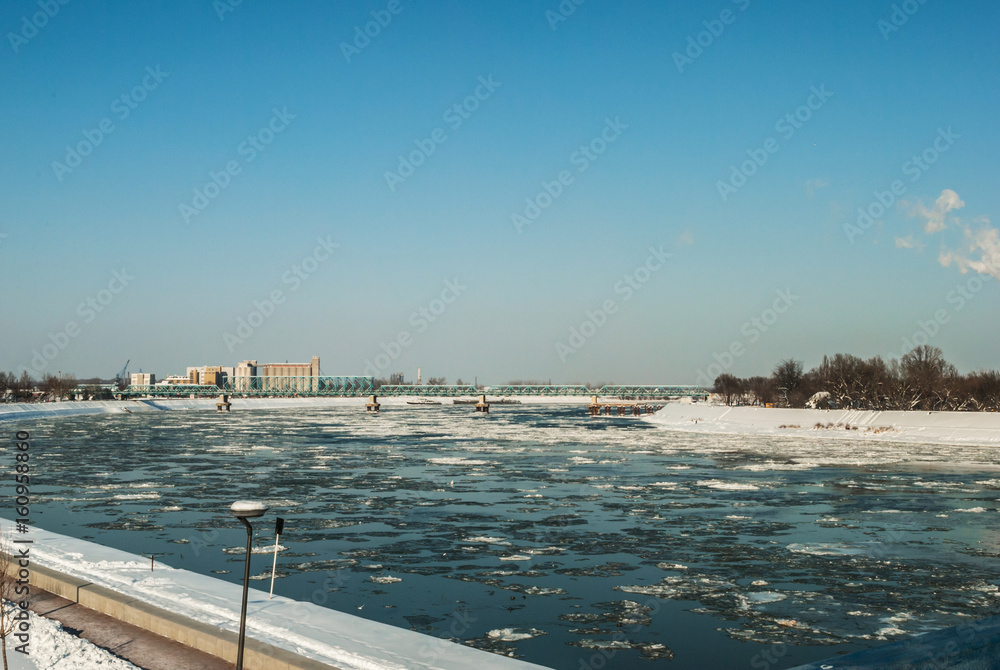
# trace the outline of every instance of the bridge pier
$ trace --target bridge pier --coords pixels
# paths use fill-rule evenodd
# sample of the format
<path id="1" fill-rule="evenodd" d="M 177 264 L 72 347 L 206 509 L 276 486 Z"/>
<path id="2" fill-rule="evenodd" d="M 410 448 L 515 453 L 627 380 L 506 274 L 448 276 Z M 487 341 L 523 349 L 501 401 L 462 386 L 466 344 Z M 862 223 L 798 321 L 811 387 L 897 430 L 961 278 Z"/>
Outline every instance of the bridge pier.
<path id="1" fill-rule="evenodd" d="M 663 408 L 662 405 L 652 405 L 647 403 L 623 401 L 619 402 L 603 403 L 599 402 L 597 396 L 591 396 L 591 402 L 588 406 L 588 413 L 592 416 L 640 416 L 644 414 L 651 414 Z"/>
<path id="2" fill-rule="evenodd" d="M 486 396 L 481 394 L 480 399 L 475 406 L 475 412 L 489 413 L 489 405 L 486 400 Z"/>
<path id="3" fill-rule="evenodd" d="M 231 411 L 231 404 L 229 401 L 228 395 L 224 394 L 219 396 L 219 401 L 216 403 L 218 412 L 227 412 L 227 413 Z"/>
<path id="4" fill-rule="evenodd" d="M 377 395 L 370 395 L 368 403 L 366 403 L 366 412 L 371 412 L 378 413 L 380 410 L 380 405 L 377 401 Z"/>

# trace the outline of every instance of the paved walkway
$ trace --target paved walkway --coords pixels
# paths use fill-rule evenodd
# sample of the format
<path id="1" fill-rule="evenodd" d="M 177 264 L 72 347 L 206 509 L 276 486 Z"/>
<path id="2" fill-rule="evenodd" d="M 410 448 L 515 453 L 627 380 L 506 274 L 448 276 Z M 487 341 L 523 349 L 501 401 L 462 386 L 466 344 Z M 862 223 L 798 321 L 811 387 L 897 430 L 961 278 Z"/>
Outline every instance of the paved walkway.
<path id="1" fill-rule="evenodd" d="M 145 670 L 233 670 L 234 664 L 103 614 L 32 586 L 30 591 L 29 608 L 38 615 L 63 623 L 64 630 L 103 648 Z"/>

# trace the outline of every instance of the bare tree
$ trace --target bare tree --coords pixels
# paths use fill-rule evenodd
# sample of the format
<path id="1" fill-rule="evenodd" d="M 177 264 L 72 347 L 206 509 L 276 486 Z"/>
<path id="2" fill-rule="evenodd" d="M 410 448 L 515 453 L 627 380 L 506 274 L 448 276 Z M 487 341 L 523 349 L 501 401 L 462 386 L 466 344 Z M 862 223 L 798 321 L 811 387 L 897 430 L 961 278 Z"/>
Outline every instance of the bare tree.
<path id="1" fill-rule="evenodd" d="M 722 396 L 725 403 L 730 406 L 744 393 L 744 384 L 742 380 L 729 373 L 723 373 L 716 378 L 712 391 Z"/>
<path id="2" fill-rule="evenodd" d="M 803 381 L 803 365 L 801 361 L 797 361 L 793 359 L 788 359 L 780 362 L 775 368 L 772 374 L 780 398 L 790 405 L 797 404 L 793 402 L 793 398 L 802 394 L 797 392 Z"/>
<path id="3" fill-rule="evenodd" d="M 39 388 L 45 391 L 51 396 L 59 398 L 65 396 L 67 392 L 74 388 L 77 384 L 75 375 L 71 374 L 57 376 L 50 374 L 44 374 Z"/>
<path id="4" fill-rule="evenodd" d="M 960 381 L 959 400 L 958 409 L 972 409 L 978 411 L 1000 411 L 1000 374 L 996 371 L 979 371 L 970 374 Z"/>
<path id="5" fill-rule="evenodd" d="M 745 387 L 752 398 L 752 402 L 761 405 L 773 404 L 777 396 L 777 391 L 773 378 L 757 376 L 749 378 L 745 382 Z"/>
<path id="6" fill-rule="evenodd" d="M 912 409 L 919 408 L 929 410 L 940 408 L 946 398 L 945 394 L 946 384 L 953 381 L 957 374 L 954 366 L 945 360 L 939 348 L 926 345 L 919 345 L 903 356 L 900 362 L 902 373 L 910 389 L 910 404 Z"/>

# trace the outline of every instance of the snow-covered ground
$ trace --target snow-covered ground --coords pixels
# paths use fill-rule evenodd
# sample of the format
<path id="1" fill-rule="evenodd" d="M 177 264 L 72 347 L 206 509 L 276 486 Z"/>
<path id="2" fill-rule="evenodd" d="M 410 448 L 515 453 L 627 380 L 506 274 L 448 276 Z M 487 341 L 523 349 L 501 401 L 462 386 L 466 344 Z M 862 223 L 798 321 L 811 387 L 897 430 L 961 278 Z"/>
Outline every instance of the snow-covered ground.
<path id="1" fill-rule="evenodd" d="M 13 649 L 17 641 L 8 640 L 7 657 L 9 670 L 138 670 L 135 666 L 90 643 L 63 630 L 60 623 L 29 613 L 30 638 L 28 656 Z"/>
<path id="2" fill-rule="evenodd" d="M 742 434 L 904 442 L 923 444 L 974 445 L 1000 445 L 1000 413 L 978 412 L 960 412 L 825 410 L 748 407 L 730 407 L 705 403 L 671 402 L 656 414 L 643 418 L 652 423 L 671 430 L 705 433 Z"/>
<path id="3" fill-rule="evenodd" d="M 353 616 L 315 605 L 279 596 L 269 599 L 266 593 L 251 588 L 248 605 L 247 636 L 345 670 L 468 670 L 528 670 L 542 667 L 478 650 L 445 640 Z M 30 558 L 33 562 L 110 589 L 186 617 L 235 632 L 239 630 L 242 586 L 160 564 L 153 573 L 143 557 L 32 527 L 28 537 L 33 541 Z M 32 647 L 41 648 L 45 643 L 42 638 L 32 631 Z M 0 519 L 4 534 L 14 531 L 9 520 Z M 92 666 L 38 666 L 83 668 Z"/>

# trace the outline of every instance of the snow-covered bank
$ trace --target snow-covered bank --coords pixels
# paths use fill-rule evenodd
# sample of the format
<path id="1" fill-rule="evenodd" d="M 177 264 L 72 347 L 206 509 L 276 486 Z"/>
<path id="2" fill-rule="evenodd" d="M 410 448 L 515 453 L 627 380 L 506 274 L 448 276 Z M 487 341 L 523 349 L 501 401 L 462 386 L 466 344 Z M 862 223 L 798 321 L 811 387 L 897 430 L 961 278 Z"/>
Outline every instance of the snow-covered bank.
<path id="1" fill-rule="evenodd" d="M 29 629 L 30 633 L 29 654 L 25 655 L 14 650 L 14 646 L 18 643 L 8 640 L 7 656 L 9 670 L 141 670 L 134 665 L 89 642 L 66 631 L 61 624 L 29 612 Z"/>
<path id="2" fill-rule="evenodd" d="M 216 411 L 217 397 L 207 398 L 148 398 L 128 400 L 92 401 L 38 403 L 18 403 L 0 404 L 0 421 L 95 414 L 119 414 L 157 411 L 188 410 Z M 231 396 L 232 410 L 298 409 L 343 406 L 357 406 L 363 410 L 368 396 L 358 397 L 240 398 Z M 451 406 L 456 398 L 423 396 L 378 396 L 378 402 L 385 407 L 415 407 L 407 402 L 433 400 L 439 402 L 444 406 Z M 512 399 L 522 404 L 588 404 L 591 398 L 587 396 L 519 396 Z M 497 397 L 488 395 L 487 402 L 500 404 Z M 463 396 L 465 400 L 475 396 Z"/>
<path id="3" fill-rule="evenodd" d="M 345 670 L 465 670 L 469 668 L 484 670 L 545 670 L 540 666 L 507 658 L 434 637 L 357 617 L 308 603 L 277 596 L 270 600 L 264 592 L 251 588 L 248 606 L 247 636 Z M 109 589 L 191 619 L 235 632 L 239 630 L 241 586 L 210 577 L 160 564 L 153 573 L 144 557 L 35 528 L 30 531 L 32 562 Z M 9 520 L 0 519 L 4 534 L 14 531 Z"/>
<path id="4" fill-rule="evenodd" d="M 789 409 L 750 407 L 732 407 L 699 403 L 673 402 L 644 420 L 671 430 L 706 433 L 744 434 L 872 440 L 934 444 L 1000 445 L 1000 413 L 972 412 L 877 411 Z"/>

